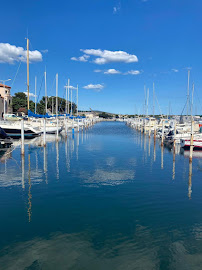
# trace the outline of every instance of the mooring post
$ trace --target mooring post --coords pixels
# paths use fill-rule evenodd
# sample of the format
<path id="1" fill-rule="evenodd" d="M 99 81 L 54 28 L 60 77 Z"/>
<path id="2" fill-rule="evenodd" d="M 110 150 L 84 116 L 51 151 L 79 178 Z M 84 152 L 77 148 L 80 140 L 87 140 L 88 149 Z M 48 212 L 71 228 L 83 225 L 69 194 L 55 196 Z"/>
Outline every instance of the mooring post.
<path id="1" fill-rule="evenodd" d="M 149 139 L 151 135 L 151 119 L 149 119 Z"/>
<path id="2" fill-rule="evenodd" d="M 74 134 L 74 119 L 73 117 L 72 124 L 72 134 Z"/>
<path id="3" fill-rule="evenodd" d="M 161 146 L 163 146 L 164 138 L 164 120 L 162 120 L 162 133 L 161 142 Z"/>
<path id="4" fill-rule="evenodd" d="M 194 123 L 194 122 L 192 119 L 191 126 L 191 131 L 190 146 L 190 153 L 189 162 L 192 162 L 193 152 L 194 145 L 193 142 L 193 131 L 194 127 L 193 129 Z"/>
<path id="5" fill-rule="evenodd" d="M 67 138 L 67 115 L 65 118 L 65 132 Z"/>
<path id="6" fill-rule="evenodd" d="M 45 148 L 46 144 L 46 118 L 44 118 L 44 125 L 43 138 L 43 145 Z"/>
<path id="7" fill-rule="evenodd" d="M 154 142 L 156 138 L 156 122 L 155 120 L 154 129 Z"/>
<path id="8" fill-rule="evenodd" d="M 144 125 L 144 132 L 146 135 L 146 120 L 145 118 Z"/>
<path id="9" fill-rule="evenodd" d="M 175 120 L 174 131 L 174 138 L 173 145 L 173 149 L 175 152 L 176 142 L 176 122 Z"/>
<path id="10" fill-rule="evenodd" d="M 59 127 L 58 116 L 56 122 L 57 123 L 57 127 L 56 136 L 56 141 L 58 141 L 59 140 L 58 136 L 59 138 Z"/>
<path id="11" fill-rule="evenodd" d="M 24 190 L 25 186 L 25 180 L 24 182 L 25 178 L 25 159 L 24 155 L 21 155 L 21 162 L 22 166 L 21 164 L 22 168 L 22 187 Z"/>
<path id="12" fill-rule="evenodd" d="M 21 155 L 24 155 L 24 119 L 22 119 L 21 122 Z"/>
<path id="13" fill-rule="evenodd" d="M 79 118 L 78 120 L 78 133 L 79 131 Z"/>

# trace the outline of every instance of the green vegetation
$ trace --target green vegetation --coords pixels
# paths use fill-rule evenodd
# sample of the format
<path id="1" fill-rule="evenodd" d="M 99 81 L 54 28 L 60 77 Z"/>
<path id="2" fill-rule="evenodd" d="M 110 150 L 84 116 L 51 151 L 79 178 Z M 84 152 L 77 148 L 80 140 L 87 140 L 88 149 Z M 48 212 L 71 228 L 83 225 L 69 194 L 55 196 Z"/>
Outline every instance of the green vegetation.
<path id="1" fill-rule="evenodd" d="M 13 112 L 15 113 L 19 111 L 23 111 L 22 108 L 27 110 L 27 96 L 22 92 L 18 92 L 17 94 L 16 92 L 12 100 L 12 104 Z M 54 114 L 57 112 L 55 111 L 56 107 L 56 98 L 54 97 L 48 97 L 47 107 L 50 112 L 52 113 L 52 107 L 53 109 L 53 114 Z M 45 114 L 45 97 L 41 97 L 43 98 L 37 103 L 37 114 Z M 64 113 L 65 111 L 65 106 L 66 102 L 64 98 L 62 98 L 58 97 L 58 107 L 59 113 Z M 35 109 L 35 104 L 31 99 L 30 102 L 30 109 L 33 113 Z M 72 104 L 73 113 L 75 113 L 77 108 L 75 103 Z M 71 102 L 70 104 L 70 111 L 71 109 Z"/>
<path id="2" fill-rule="evenodd" d="M 112 118 L 112 114 L 108 114 L 108 113 L 103 112 L 99 114 L 99 117 L 106 119 Z"/>

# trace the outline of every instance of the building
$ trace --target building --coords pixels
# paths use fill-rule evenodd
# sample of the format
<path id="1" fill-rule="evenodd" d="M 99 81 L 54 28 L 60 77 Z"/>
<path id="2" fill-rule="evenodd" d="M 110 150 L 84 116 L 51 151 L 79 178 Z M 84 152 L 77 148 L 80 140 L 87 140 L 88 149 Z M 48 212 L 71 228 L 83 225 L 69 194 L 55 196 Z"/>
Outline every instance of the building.
<path id="1" fill-rule="evenodd" d="M 3 97 L 0 96 L 0 119 L 3 118 L 4 106 L 4 101 Z"/>
<path id="2" fill-rule="evenodd" d="M 5 100 L 5 113 L 7 114 L 11 114 L 13 113 L 12 106 L 12 97 L 10 91 L 11 91 L 11 87 L 6 85 L 4 85 L 0 83 L 0 117 L 3 118 L 4 108 L 4 98 Z"/>

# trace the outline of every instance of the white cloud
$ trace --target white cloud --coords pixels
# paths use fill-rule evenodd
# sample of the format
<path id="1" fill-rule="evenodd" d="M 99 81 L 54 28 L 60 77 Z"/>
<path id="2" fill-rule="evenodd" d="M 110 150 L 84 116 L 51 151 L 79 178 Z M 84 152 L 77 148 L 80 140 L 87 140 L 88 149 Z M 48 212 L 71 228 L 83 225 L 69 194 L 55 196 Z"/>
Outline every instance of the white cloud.
<path id="1" fill-rule="evenodd" d="M 83 56 L 76 58 L 78 57 L 73 57 L 70 59 L 74 61 L 87 62 L 89 57 L 91 56 L 84 54 Z"/>
<path id="2" fill-rule="evenodd" d="M 115 69 L 109 69 L 107 70 L 94 70 L 94 72 L 99 72 L 105 74 L 115 74 L 130 75 L 138 75 L 142 73 L 143 71 L 136 70 L 132 70 L 125 72 L 125 73 Z"/>
<path id="3" fill-rule="evenodd" d="M 127 74 L 132 75 L 139 75 L 141 72 L 138 70 L 131 70 L 125 73 L 127 76 Z"/>
<path id="4" fill-rule="evenodd" d="M 172 71 L 177 73 L 178 72 L 180 71 L 177 69 L 172 69 Z"/>
<path id="5" fill-rule="evenodd" d="M 19 61 L 26 62 L 27 58 L 27 51 L 23 49 L 25 48 L 19 47 L 14 46 L 16 45 L 11 45 L 8 43 L 0 43 L 0 63 L 7 63 L 12 64 L 17 61 Z M 36 50 L 34 51 L 29 51 L 29 56 L 30 62 L 37 62 L 42 61 L 42 53 Z"/>
<path id="6" fill-rule="evenodd" d="M 29 97 L 35 97 L 35 94 L 31 93 L 29 93 Z M 26 92 L 23 93 L 27 96 L 28 94 L 27 90 Z"/>
<path id="7" fill-rule="evenodd" d="M 102 70 L 97 69 L 93 71 L 97 73 L 102 72 Z"/>
<path id="8" fill-rule="evenodd" d="M 88 90 L 92 90 L 101 91 L 104 87 L 104 85 L 102 84 L 90 84 L 83 87 L 83 88 Z"/>
<path id="9" fill-rule="evenodd" d="M 76 90 L 77 88 L 78 87 L 70 86 L 69 85 L 69 89 L 71 89 Z"/>
<path id="10" fill-rule="evenodd" d="M 105 71 L 104 70 L 104 74 L 120 74 L 121 72 L 115 69 L 109 69 Z"/>
<path id="11" fill-rule="evenodd" d="M 44 49 L 46 50 L 41 50 L 42 53 L 48 53 L 48 49 Z"/>
<path id="12" fill-rule="evenodd" d="M 86 55 L 90 56 L 94 56 L 98 57 L 94 59 L 93 62 L 97 64 L 104 64 L 114 62 L 116 62 L 131 63 L 138 62 L 138 59 L 136 55 L 128 54 L 127 52 L 121 51 L 113 51 L 97 49 L 87 49 L 83 50 L 81 49 L 82 52 L 84 52 L 84 56 L 83 57 Z M 70 59 L 74 60 L 79 61 L 78 59 L 81 57 L 77 58 L 73 57 Z"/>

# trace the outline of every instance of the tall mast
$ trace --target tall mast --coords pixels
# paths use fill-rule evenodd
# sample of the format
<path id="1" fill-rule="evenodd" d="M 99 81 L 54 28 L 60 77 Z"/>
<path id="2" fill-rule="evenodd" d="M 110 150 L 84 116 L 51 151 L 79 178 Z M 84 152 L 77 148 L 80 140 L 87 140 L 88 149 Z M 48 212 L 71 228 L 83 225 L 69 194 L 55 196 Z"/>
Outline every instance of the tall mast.
<path id="1" fill-rule="evenodd" d="M 56 75 L 56 116 L 58 116 L 58 72 Z"/>
<path id="2" fill-rule="evenodd" d="M 66 83 L 65 87 L 66 91 L 66 99 L 65 110 L 66 115 L 67 113 L 67 89 L 68 87 Z"/>
<path id="3" fill-rule="evenodd" d="M 35 115 L 36 113 L 36 108 L 37 110 L 36 105 L 36 98 L 37 84 L 37 77 L 35 75 Z"/>
<path id="4" fill-rule="evenodd" d="M 153 84 L 153 118 L 155 114 L 155 91 L 154 82 Z"/>
<path id="5" fill-rule="evenodd" d="M 77 117 L 78 115 L 78 83 L 77 85 Z"/>
<path id="6" fill-rule="evenodd" d="M 45 113 L 47 113 L 47 88 L 46 75 L 46 67 L 45 69 L 44 75 L 45 79 Z"/>
<path id="7" fill-rule="evenodd" d="M 149 89 L 148 87 L 147 96 L 147 117 L 148 115 L 148 108 L 149 96 Z"/>
<path id="8" fill-rule="evenodd" d="M 188 117 L 189 109 L 189 104 L 190 100 L 189 95 L 189 85 L 190 73 L 190 69 L 188 69 L 188 79 L 187 92 L 187 115 Z"/>
<path id="9" fill-rule="evenodd" d="M 192 91 L 192 97 L 191 110 L 191 118 L 193 118 L 193 105 L 194 91 L 194 84 L 193 82 Z"/>
<path id="10" fill-rule="evenodd" d="M 146 117 L 146 101 L 147 103 L 146 98 L 147 94 L 146 93 L 146 85 L 144 85 L 144 90 L 145 98 L 144 109 L 144 113 Z"/>
<path id="11" fill-rule="evenodd" d="M 70 114 L 70 109 L 69 106 L 70 108 L 69 104 L 70 106 L 69 101 L 69 91 L 70 83 L 70 79 L 68 79 L 68 114 Z"/>
<path id="12" fill-rule="evenodd" d="M 72 87 L 71 90 L 71 117 L 72 115 L 72 111 L 73 113 L 72 106 Z"/>
<path id="13" fill-rule="evenodd" d="M 29 109 L 29 40 L 27 37 L 27 101 L 28 111 Z"/>

